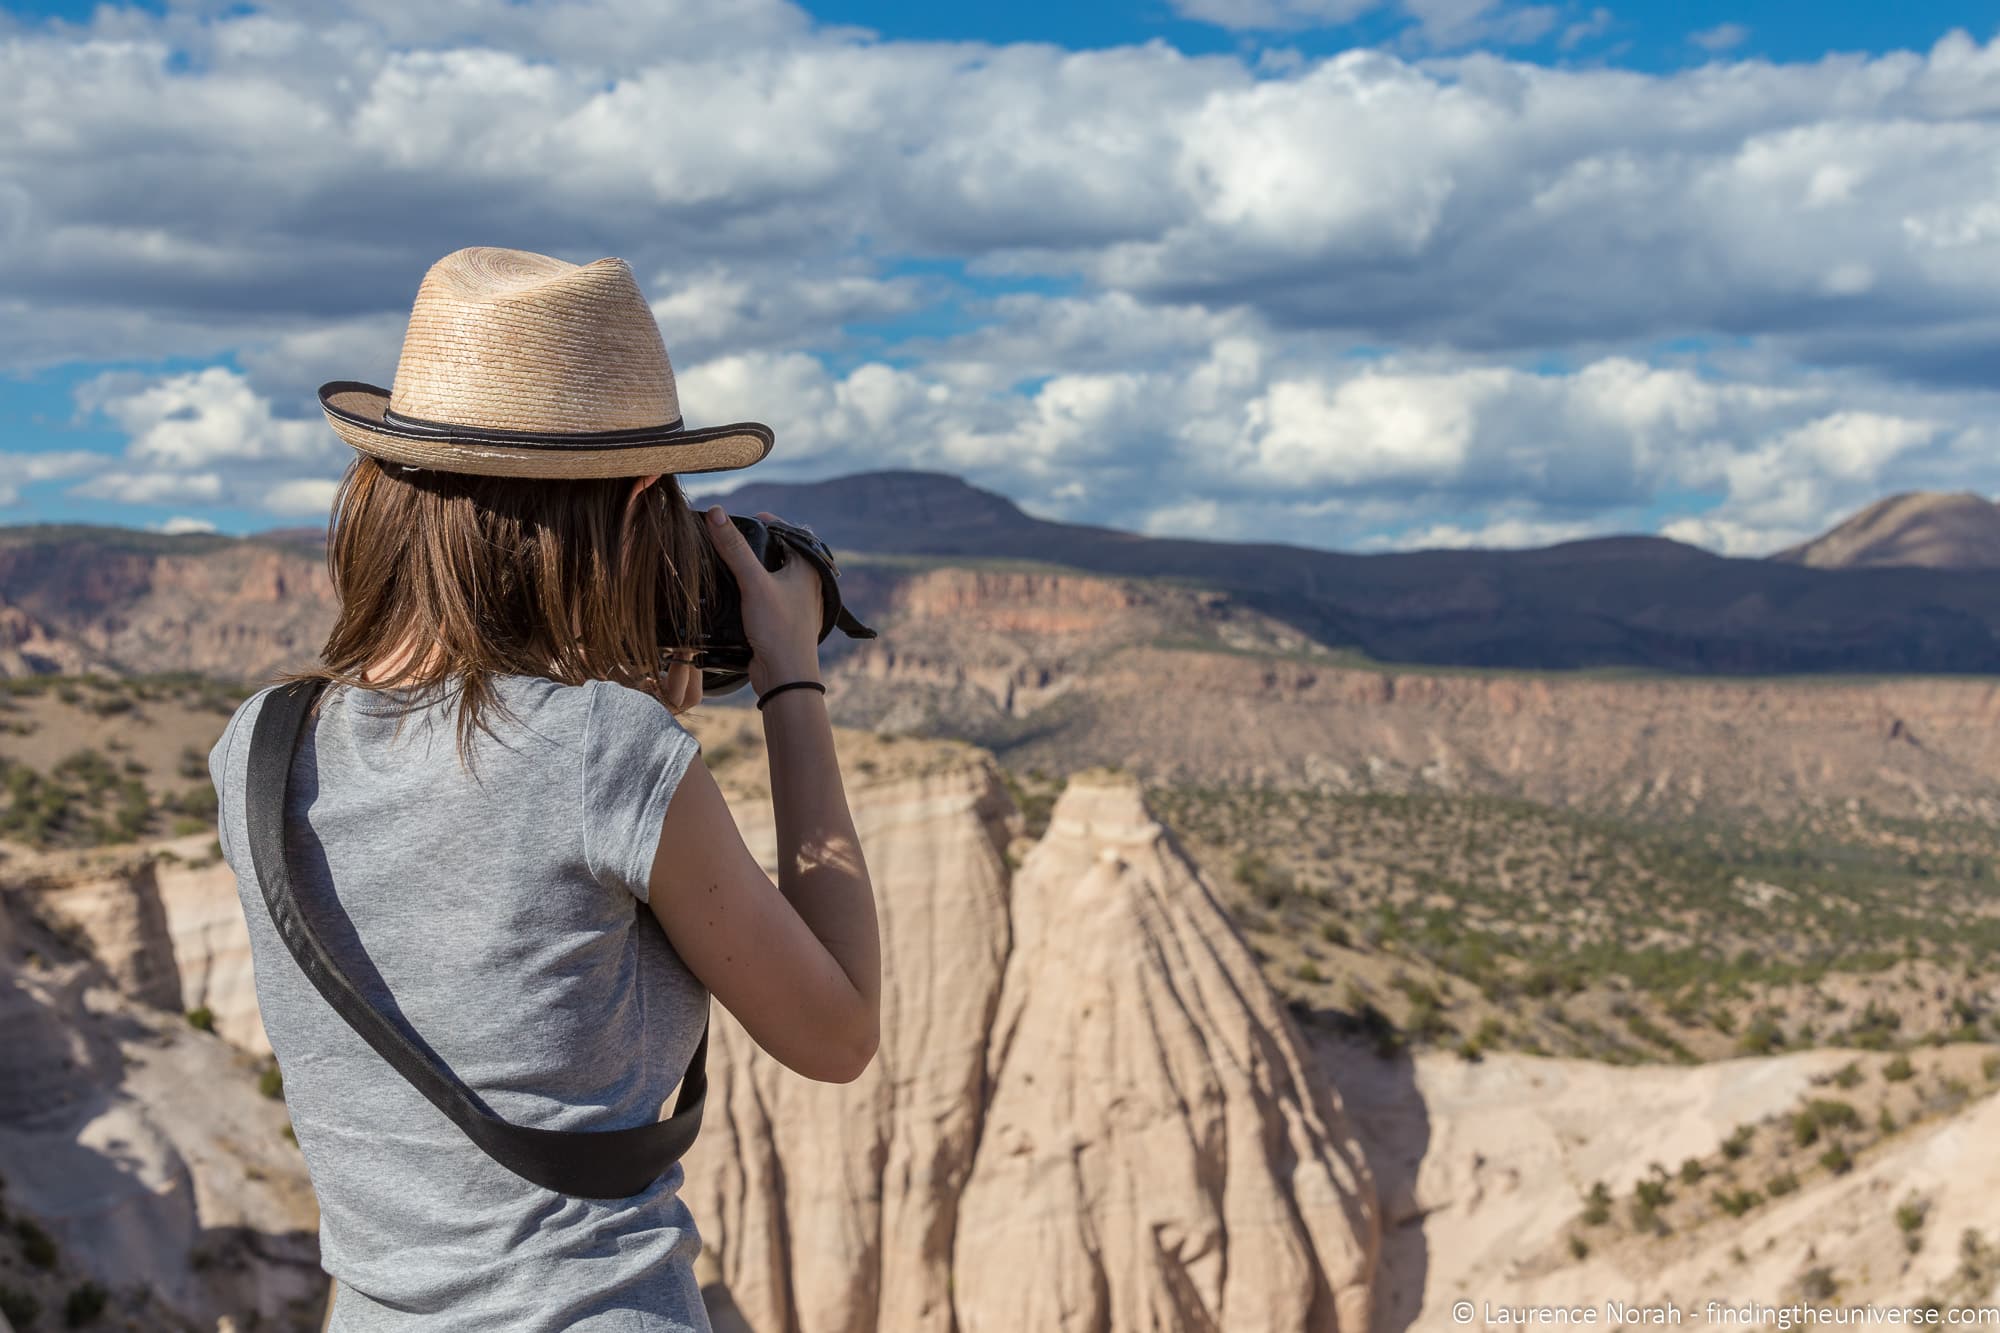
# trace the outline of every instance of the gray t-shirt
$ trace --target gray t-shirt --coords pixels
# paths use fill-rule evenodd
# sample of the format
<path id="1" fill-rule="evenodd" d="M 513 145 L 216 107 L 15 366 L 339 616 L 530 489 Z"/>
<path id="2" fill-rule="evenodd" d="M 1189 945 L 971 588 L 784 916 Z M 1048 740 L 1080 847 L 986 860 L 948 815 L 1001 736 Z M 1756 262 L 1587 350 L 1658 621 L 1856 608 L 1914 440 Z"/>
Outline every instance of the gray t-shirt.
<path id="1" fill-rule="evenodd" d="M 422 1039 L 501 1118 L 561 1131 L 614 1129 L 657 1120 L 692 1058 L 710 1000 L 642 902 L 666 807 L 699 745 L 660 702 L 607 681 L 569 687 L 541 677 L 503 676 L 494 685 L 516 720 L 491 716 L 500 739 L 478 732 L 470 777 L 456 756 L 456 689 L 432 695 L 398 725 L 391 695 L 330 686 L 294 761 L 285 832 L 290 873 L 304 912 L 338 963 L 370 1003 Z M 339 1333 L 592 1330 L 596 1333 L 710 1333 L 693 1265 L 702 1241 L 679 1193 L 685 1174 L 678 1163 L 640 1195 L 608 1201 L 570 1197 L 528 1184 L 491 1159 L 372 1050 L 314 990 L 274 931 L 249 857 L 242 796 L 252 729 L 267 690 L 239 707 L 209 760 L 220 801 L 220 837 L 249 925 L 258 1003 L 284 1079 L 285 1100 L 321 1206 L 322 1265 L 339 1283 L 332 1328 Z"/>

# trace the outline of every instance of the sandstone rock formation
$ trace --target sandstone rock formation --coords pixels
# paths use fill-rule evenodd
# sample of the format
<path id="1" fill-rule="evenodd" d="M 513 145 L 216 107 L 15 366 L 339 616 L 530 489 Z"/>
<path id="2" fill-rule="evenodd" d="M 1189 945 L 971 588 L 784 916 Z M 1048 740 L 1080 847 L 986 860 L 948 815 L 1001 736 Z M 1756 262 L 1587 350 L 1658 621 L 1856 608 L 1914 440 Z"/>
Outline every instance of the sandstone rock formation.
<path id="1" fill-rule="evenodd" d="M 1073 779 L 1012 885 L 1013 941 L 989 1053 L 986 1121 L 958 1217 L 955 1264 L 961 1327 L 969 1333 L 1011 1330 L 1194 1329 L 1357 1333 L 1367 1328 L 1377 1231 L 1373 1185 L 1336 1099 L 1312 1078 L 1301 1043 L 1200 874 L 1147 812 L 1130 777 L 1089 773 Z"/>
<path id="2" fill-rule="evenodd" d="M 15 534 L 0 543 L 0 670 L 10 675 L 55 671 L 194 671 L 231 680 L 253 679 L 310 657 L 324 640 L 334 606 L 323 558 L 315 549 L 296 543 L 202 537 L 169 538 L 105 529 L 56 530 L 42 539 Z"/>
<path id="3" fill-rule="evenodd" d="M 711 1037 L 709 1120 L 687 1161 L 689 1201 L 749 1326 L 760 1331 L 877 1330 L 1365 1329 L 1375 1234 L 1373 1191 L 1335 1100 L 1307 1078 L 1298 1039 L 1199 875 L 1146 812 L 1129 778 L 1076 783 L 1010 884 L 1005 851 L 1012 811 L 988 759 L 968 752 L 960 761 L 857 791 L 855 811 L 876 883 L 884 946 L 884 1044 L 872 1068 L 852 1085 L 808 1084 L 774 1064 L 717 1008 Z M 734 802 L 753 846 L 772 853 L 767 812 L 744 799 Z"/>
<path id="4" fill-rule="evenodd" d="M 248 936 L 232 870 L 211 854 L 212 835 L 204 834 L 162 843 L 78 853 L 18 854 L 5 872 L 9 882 L 32 893 L 40 913 L 76 932 L 117 987 L 132 1000 L 172 1013 L 208 1009 L 217 1034 L 254 1056 L 270 1054 L 257 1008 Z"/>
<path id="5" fill-rule="evenodd" d="M 1857 1092 L 1823 1086 L 1857 1052 L 1825 1050 L 1683 1067 L 1620 1068 L 1576 1060 L 1497 1054 L 1473 1064 L 1443 1052 L 1384 1062 L 1323 1036 L 1314 1052 L 1346 1092 L 1348 1109 L 1379 1173 L 1384 1229 L 1376 1327 L 1382 1331 L 1466 1326 L 1450 1313 L 1454 1301 L 1472 1300 L 1482 1315 L 1469 1326 L 1486 1329 L 1485 1306 L 1582 1305 L 1594 1307 L 1603 1326 L 1606 1300 L 1674 1303 L 1684 1311 L 1682 1326 L 1700 1326 L 1706 1302 L 1787 1304 L 1801 1299 L 1800 1274 L 1822 1266 L 1837 1284 L 1836 1305 L 1917 1303 L 1956 1295 L 1962 1236 L 1969 1227 L 1991 1238 L 2000 1226 L 2000 1170 L 1989 1137 L 2000 1130 L 2000 1096 L 1988 1094 L 1955 1114 L 1938 1115 L 1862 1152 L 1844 1175 L 1811 1168 L 1824 1143 L 1786 1149 L 1803 1182 L 1793 1193 L 1765 1198 L 1740 1219 L 1709 1209 L 1703 1221 L 1656 1236 L 1619 1236 L 1620 1227 L 1578 1224 L 1584 1194 L 1599 1180 L 1624 1204 L 1636 1181 L 1692 1158 L 1720 1164 L 1719 1147 L 1744 1125 L 1757 1125 L 1764 1144 L 1790 1137 L 1789 1115 L 1810 1098 L 1865 1098 L 1883 1085 L 1870 1073 Z M 1974 1049 L 1939 1053 L 1943 1078 L 1954 1068 L 1973 1083 L 1982 1053 Z M 1917 1245 L 1896 1213 L 1913 1200 L 1923 1209 Z M 1717 1184 L 1713 1176 L 1694 1187 L 1676 1181 L 1672 1192 L 1705 1201 Z M 1566 1245 L 1569 1235 L 1589 1238 L 1589 1253 L 1578 1258 Z M 1769 1165 L 1746 1173 L 1761 1186 Z"/>
<path id="6" fill-rule="evenodd" d="M 148 1329 L 216 1328 L 218 1318 L 255 1319 L 275 1329 L 312 1328 L 325 1283 L 318 1269 L 317 1214 L 302 1160 L 289 1138 L 283 1104 L 259 1093 L 257 1060 L 188 1025 L 155 962 L 162 944 L 157 898 L 147 904 L 143 872 L 121 893 L 111 882 L 85 874 L 72 886 L 41 880 L 0 892 L 0 1171 L 10 1212 L 33 1220 L 53 1238 L 65 1264 L 114 1292 L 114 1310 Z M 91 940 L 103 939 L 121 965 L 115 970 L 90 955 Z M 129 929 L 115 922 L 122 910 L 142 923 Z"/>

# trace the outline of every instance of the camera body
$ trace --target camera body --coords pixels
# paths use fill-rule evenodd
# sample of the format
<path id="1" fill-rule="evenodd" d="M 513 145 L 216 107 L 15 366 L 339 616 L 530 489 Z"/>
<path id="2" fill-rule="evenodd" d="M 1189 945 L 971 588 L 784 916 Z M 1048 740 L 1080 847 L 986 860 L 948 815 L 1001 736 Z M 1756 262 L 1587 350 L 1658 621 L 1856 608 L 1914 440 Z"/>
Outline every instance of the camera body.
<path id="1" fill-rule="evenodd" d="M 818 641 L 824 642 L 836 628 L 855 639 L 877 638 L 876 631 L 862 624 L 843 604 L 838 585 L 839 572 L 831 549 L 807 526 L 733 515 L 729 517 L 766 570 L 777 572 L 791 559 L 806 559 L 818 572 L 823 608 Z M 701 608 L 701 632 L 695 644 L 695 662 L 702 670 L 704 696 L 731 693 L 746 683 L 752 652 L 744 629 L 740 592 L 727 566 L 711 548 L 705 548 L 714 568 L 710 595 Z"/>

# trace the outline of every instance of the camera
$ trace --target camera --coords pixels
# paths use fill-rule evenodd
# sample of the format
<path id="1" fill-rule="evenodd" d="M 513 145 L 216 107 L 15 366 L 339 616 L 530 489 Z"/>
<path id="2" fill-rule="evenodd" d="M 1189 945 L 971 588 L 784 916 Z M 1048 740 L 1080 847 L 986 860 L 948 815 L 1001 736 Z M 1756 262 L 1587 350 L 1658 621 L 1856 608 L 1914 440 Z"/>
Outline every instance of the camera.
<path id="1" fill-rule="evenodd" d="M 810 528 L 796 524 L 732 515 L 730 519 L 764 567 L 775 573 L 793 559 L 804 559 L 813 565 L 818 574 L 823 609 L 818 640 L 823 643 L 837 628 L 853 639 L 874 639 L 877 631 L 862 624 L 842 602 L 838 584 L 839 571 L 832 551 Z M 704 696 L 730 693 L 746 683 L 752 654 L 743 625 L 740 590 L 727 566 L 710 546 L 703 547 L 713 567 L 709 596 L 700 607 L 701 631 L 695 642 L 695 664 L 701 668 Z"/>

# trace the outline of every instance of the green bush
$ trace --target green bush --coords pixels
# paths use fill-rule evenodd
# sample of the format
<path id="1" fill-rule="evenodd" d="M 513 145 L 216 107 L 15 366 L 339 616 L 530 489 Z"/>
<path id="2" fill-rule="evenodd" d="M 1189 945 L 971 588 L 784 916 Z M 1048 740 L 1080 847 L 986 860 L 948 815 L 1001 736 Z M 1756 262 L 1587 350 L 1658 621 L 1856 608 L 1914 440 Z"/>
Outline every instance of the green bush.
<path id="1" fill-rule="evenodd" d="M 1731 1160 L 1739 1160 L 1747 1155 L 1751 1141 L 1754 1135 L 1754 1126 L 1747 1123 L 1739 1125 L 1721 1144 L 1721 1150 L 1725 1158 Z"/>
<path id="2" fill-rule="evenodd" d="M 283 1081 L 280 1069 L 274 1064 L 261 1071 L 259 1078 L 258 1089 L 266 1098 L 279 1099 L 283 1094 Z"/>
<path id="3" fill-rule="evenodd" d="M 188 1023 L 197 1030 L 212 1033 L 214 1029 L 214 1015 L 211 1009 L 205 1005 L 187 1012 L 186 1017 Z"/>
<path id="4" fill-rule="evenodd" d="M 1834 1074 L 1831 1081 L 1837 1086 L 1843 1089 L 1851 1089 L 1859 1084 L 1862 1080 L 1863 1076 L 1856 1062 L 1850 1061 Z"/>
<path id="5" fill-rule="evenodd" d="M 1852 1168 L 1853 1158 L 1843 1144 L 1835 1143 L 1820 1155 L 1819 1162 L 1833 1174 L 1844 1174 Z"/>
<path id="6" fill-rule="evenodd" d="M 1782 1171 L 1771 1177 L 1766 1183 L 1766 1193 L 1773 1198 L 1782 1197 L 1796 1191 L 1800 1186 L 1795 1174 L 1790 1171 Z"/>
<path id="7" fill-rule="evenodd" d="M 1914 1069 L 1906 1054 L 1899 1053 L 1883 1068 L 1882 1075 L 1885 1080 L 1892 1082 L 1906 1082 L 1914 1076 Z"/>
<path id="8" fill-rule="evenodd" d="M 1698 1183 L 1706 1176 L 1706 1170 L 1700 1160 L 1691 1157 L 1684 1160 L 1679 1169 L 1678 1175 L 1681 1182 L 1687 1185 L 1693 1185 Z"/>
<path id="9" fill-rule="evenodd" d="M 1582 1219 L 1586 1225 L 1597 1226 L 1603 1225 L 1611 1219 L 1612 1197 L 1605 1183 L 1601 1180 L 1593 1184 L 1586 1198 Z"/>

